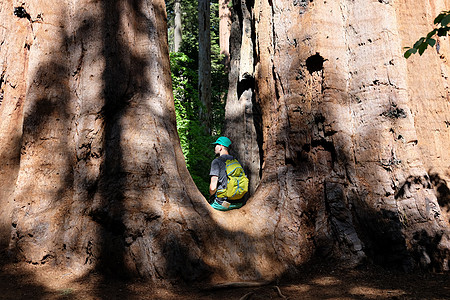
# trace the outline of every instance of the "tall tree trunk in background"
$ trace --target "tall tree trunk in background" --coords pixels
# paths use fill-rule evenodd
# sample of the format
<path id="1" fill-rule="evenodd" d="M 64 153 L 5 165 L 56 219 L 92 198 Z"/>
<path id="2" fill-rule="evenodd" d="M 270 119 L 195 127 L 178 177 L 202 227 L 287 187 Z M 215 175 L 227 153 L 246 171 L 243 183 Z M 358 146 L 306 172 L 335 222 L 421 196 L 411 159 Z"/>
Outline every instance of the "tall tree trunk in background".
<path id="1" fill-rule="evenodd" d="M 261 118 L 261 114 L 258 106 L 255 102 L 254 79 L 254 43 L 252 34 L 255 30 L 252 26 L 252 7 L 248 7 L 245 0 L 239 0 L 233 8 L 233 21 L 231 26 L 230 41 L 231 61 L 229 75 L 229 87 L 227 96 L 225 118 L 225 135 L 229 137 L 233 142 L 232 149 L 232 153 L 236 155 L 245 168 L 246 173 L 250 180 L 249 189 L 249 195 L 253 194 L 259 184 L 261 174 L 260 157 L 262 153 L 260 151 L 262 139 Z"/>
<path id="2" fill-rule="evenodd" d="M 429 28 L 434 16 L 450 3 L 420 0 L 386 3 L 349 0 L 319 2 L 295 1 L 257 1 L 247 7 L 253 27 L 250 41 L 241 41 L 239 45 L 253 49 L 253 62 L 240 64 L 235 73 L 236 91 L 247 72 L 256 83 L 250 88 L 252 104 L 260 109 L 261 124 L 254 127 L 260 142 L 263 165 L 261 182 L 243 209 L 223 213 L 211 208 L 196 188 L 186 168 L 177 136 L 170 76 L 164 1 L 61 1 L 55 7 L 52 1 L 30 0 L 22 7 L 27 12 L 13 16 L 14 1 L 0 3 L 1 84 L 0 127 L 1 182 L 11 185 L 0 189 L 2 241 L 9 239 L 9 250 L 17 259 L 38 265 L 50 262 L 82 275 L 95 268 L 100 272 L 146 277 L 155 281 L 180 280 L 203 283 L 236 280 L 270 280 L 279 276 L 296 274 L 298 267 L 315 257 L 336 259 L 355 264 L 366 258 L 389 267 L 447 270 L 450 256 L 448 201 L 449 140 L 448 63 L 449 44 L 442 38 L 439 57 L 431 51 L 405 62 L 401 46 L 408 45 Z M 241 145 L 248 136 L 233 136 L 234 145 Z M 232 48 L 241 58 L 249 54 Z M 421 78 L 424 69 L 428 70 L 428 78 Z M 411 20 L 416 20 L 418 26 L 410 27 Z"/>
<path id="3" fill-rule="evenodd" d="M 199 37 L 198 43 L 199 51 L 198 89 L 199 93 L 199 98 L 204 107 L 200 111 L 200 119 L 206 127 L 208 131 L 210 130 L 211 114 L 212 109 L 211 100 L 211 49 L 210 26 L 210 5 L 208 0 L 199 0 L 198 3 Z"/>
<path id="4" fill-rule="evenodd" d="M 220 54 L 224 55 L 224 63 L 228 70 L 229 69 L 230 61 L 230 45 L 229 45 L 231 26 L 231 12 L 229 6 L 232 2 L 232 0 L 219 0 L 219 34 Z"/>
<path id="5" fill-rule="evenodd" d="M 180 0 L 175 0 L 174 7 L 175 18 L 174 27 L 174 52 L 179 52 L 181 46 L 182 38 L 182 31 L 181 10 L 181 5 Z"/>

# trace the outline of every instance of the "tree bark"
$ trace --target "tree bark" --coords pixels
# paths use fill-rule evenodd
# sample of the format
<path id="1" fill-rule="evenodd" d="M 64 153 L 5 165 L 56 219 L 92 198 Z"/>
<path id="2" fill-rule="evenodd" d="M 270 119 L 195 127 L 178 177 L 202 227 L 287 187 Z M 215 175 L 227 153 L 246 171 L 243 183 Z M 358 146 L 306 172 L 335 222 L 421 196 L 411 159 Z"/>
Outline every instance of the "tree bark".
<path id="1" fill-rule="evenodd" d="M 253 194 L 259 184 L 261 175 L 261 157 L 262 153 L 260 149 L 262 139 L 261 116 L 258 105 L 255 101 L 254 60 L 254 41 L 252 23 L 252 13 L 244 0 L 235 2 L 233 20 L 231 27 L 230 39 L 231 59 L 229 75 L 229 85 L 226 104 L 225 117 L 225 135 L 231 139 L 233 143 L 231 150 L 233 154 L 237 156 L 244 167 L 246 173 L 250 180 L 249 187 L 249 195 Z"/>
<path id="2" fill-rule="evenodd" d="M 147 277 L 155 282 L 180 281 L 210 283 L 237 281 L 271 280 L 281 276 L 298 274 L 298 268 L 315 257 L 336 259 L 356 265 L 367 259 L 382 265 L 407 269 L 447 270 L 450 253 L 448 203 L 445 193 L 449 180 L 449 121 L 447 42 L 442 38 L 439 55 L 432 51 L 406 61 L 402 56 L 402 46 L 409 45 L 429 27 L 435 15 L 450 3 L 439 1 L 374 2 L 346 0 L 321 2 L 291 1 L 255 1 L 251 7 L 254 85 L 252 103 L 260 108 L 261 126 L 254 131 L 261 136 L 262 174 L 260 185 L 242 209 L 226 212 L 214 211 L 197 190 L 186 168 L 177 136 L 170 78 L 164 1 L 60 1 L 56 7 L 51 1 L 32 0 L 23 5 L 27 15 L 13 16 L 14 1 L 0 3 L 1 85 L 2 101 L 0 107 L 1 181 L 11 185 L 0 189 L 2 240 L 9 240 L 9 250 L 17 259 L 38 265 L 52 263 L 82 275 L 94 269 L 102 273 Z M 234 145 L 239 145 L 248 137 L 240 135 L 233 138 Z M 427 69 L 430 77 L 422 78 L 419 70 Z M 419 23 L 418 28 L 410 26 L 411 18 Z"/>
<path id="3" fill-rule="evenodd" d="M 10 20 L 7 31 L 2 29 L 1 40 L 12 41 L 2 48 L 3 68 L 10 84 L 5 86 L 5 98 L 1 108 L 5 115 L 12 105 L 18 109 L 12 116 L 2 120 L 2 128 L 11 127 L 14 131 L 2 130 L 2 140 L 23 130 L 20 147 L 2 148 L 2 156 L 8 156 L 15 164 L 9 175 L 1 173 L 14 187 L 13 192 L 2 190 L 2 205 L 12 202 L 13 210 L 2 214 L 2 224 L 8 224 L 10 231 L 10 250 L 16 258 L 35 264 L 55 263 L 82 274 L 95 268 L 105 273 L 138 275 L 156 279 L 170 277 L 183 267 L 170 260 L 186 247 L 195 252 L 198 247 L 193 244 L 179 242 L 178 235 L 193 237 L 182 223 L 183 218 L 192 218 L 194 198 L 202 205 L 203 199 L 192 181 L 186 168 L 177 137 L 169 68 L 164 2 L 126 1 L 61 1 L 57 7 L 41 1 L 29 1 L 24 8 L 32 18 L 9 17 L 13 12 L 13 3 L 9 1 L 2 5 L 2 20 Z M 154 255 L 152 247 L 158 248 L 159 255 Z M 19 99 L 24 102 L 23 115 Z M 176 218 L 178 222 L 167 221 Z"/>
<path id="4" fill-rule="evenodd" d="M 324 254 L 339 253 L 357 262 L 366 256 L 380 264 L 410 269 L 418 265 L 438 269 L 448 269 L 449 240 L 448 221 L 443 215 L 442 209 L 448 209 L 448 204 L 441 209 L 430 181 L 430 164 L 421 148 L 430 148 L 426 131 L 418 132 L 414 123 L 431 118 L 435 112 L 423 109 L 420 115 L 412 111 L 416 97 L 408 85 L 415 81 L 418 73 L 411 72 L 402 54 L 404 39 L 411 43 L 411 35 L 419 36 L 421 31 L 411 30 L 406 24 L 419 18 L 411 17 L 410 0 L 407 4 L 354 1 L 342 1 L 330 3 L 277 2 L 272 5 L 256 1 L 255 8 L 257 62 L 255 76 L 257 101 L 263 113 L 264 160 L 263 183 L 270 174 L 284 174 L 275 182 L 281 188 L 281 198 L 296 199 L 293 203 L 303 203 L 315 217 L 315 248 Z M 442 107 L 440 120 L 448 119 L 447 77 L 441 75 L 449 63 L 435 55 L 432 59 L 435 89 L 422 95 L 427 99 L 437 92 L 444 96 L 431 101 Z M 432 122 L 445 150 L 450 146 L 443 136 L 449 135 L 442 122 Z M 424 24 L 431 24 L 433 16 L 445 7 L 440 1 Z M 448 166 L 450 159 L 434 154 L 440 165 Z M 418 1 L 415 12 L 423 11 L 429 4 Z M 448 176 L 441 168 L 437 175 L 448 183 Z M 297 196 L 285 197 L 291 193 Z"/>
<path id="5" fill-rule="evenodd" d="M 211 48 L 210 25 L 210 8 L 209 1 L 203 0 L 198 1 L 199 38 L 198 42 L 199 52 L 198 87 L 200 101 L 204 107 L 200 109 L 200 118 L 208 131 L 210 130 L 211 114 L 212 109 L 211 98 Z"/>
<path id="6" fill-rule="evenodd" d="M 0 121 L 0 183 L 0 203 L 2 208 L 0 211 L 0 248 L 6 247 L 9 243 L 11 228 L 11 214 L 13 207 L 12 195 L 19 170 L 22 129 L 23 117 L 23 110 L 26 92 L 26 75 L 28 71 L 29 52 L 23 46 L 32 41 L 32 34 L 30 28 L 23 26 L 21 22 L 17 22 L 11 11 L 12 3 L 2 2 L 0 5 L 0 11 L 5 11 L 9 9 L 10 14 L 2 14 L 0 29 L 0 42 L 1 46 L 0 51 Z M 14 57 L 14 63 L 8 66 L 8 57 Z M 8 35 L 8 31 L 17 33 Z"/>
<path id="7" fill-rule="evenodd" d="M 230 61 L 230 47 L 229 43 L 231 28 L 231 12 L 229 6 L 233 1 L 227 0 L 219 0 L 219 34 L 220 54 L 224 54 L 224 63 L 228 70 Z"/>
<path id="8" fill-rule="evenodd" d="M 175 52 L 179 52 L 181 46 L 182 38 L 182 31 L 181 10 L 181 5 L 180 0 L 176 0 L 174 4 L 175 21 L 174 22 L 174 50 Z"/>

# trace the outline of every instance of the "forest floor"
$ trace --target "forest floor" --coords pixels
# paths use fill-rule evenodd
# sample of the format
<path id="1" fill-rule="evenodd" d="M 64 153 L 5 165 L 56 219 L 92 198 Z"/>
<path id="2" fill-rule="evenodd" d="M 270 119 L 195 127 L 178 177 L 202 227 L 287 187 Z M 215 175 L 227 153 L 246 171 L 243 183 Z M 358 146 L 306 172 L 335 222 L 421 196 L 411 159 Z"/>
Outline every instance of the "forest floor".
<path id="1" fill-rule="evenodd" d="M 102 276 L 94 273 L 82 279 L 76 278 L 73 274 L 56 271 L 47 266 L 37 266 L 24 263 L 8 263 L 2 259 L 0 266 L 0 299 L 96 299 L 100 300 L 127 299 L 206 299 L 234 299 L 238 300 L 275 299 L 386 299 L 450 299 L 450 274 L 412 273 L 408 274 L 399 272 L 388 271 L 376 266 L 366 266 L 353 269 L 335 268 L 325 265 L 316 265 L 305 269 L 295 281 L 283 281 L 258 287 L 224 288 L 208 288 L 199 283 L 195 287 L 179 286 L 171 289 L 163 288 L 152 288 L 148 283 L 141 281 L 127 281 L 105 280 Z"/>

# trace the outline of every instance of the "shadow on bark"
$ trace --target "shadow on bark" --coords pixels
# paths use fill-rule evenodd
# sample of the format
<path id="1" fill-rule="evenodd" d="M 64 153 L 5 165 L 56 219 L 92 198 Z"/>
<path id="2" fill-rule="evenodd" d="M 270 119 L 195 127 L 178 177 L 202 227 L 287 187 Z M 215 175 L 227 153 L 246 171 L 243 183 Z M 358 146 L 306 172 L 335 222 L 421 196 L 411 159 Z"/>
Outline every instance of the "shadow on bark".
<path id="1" fill-rule="evenodd" d="M 433 173 L 430 171 L 428 171 L 431 183 L 435 189 L 439 205 L 440 205 L 441 209 L 448 213 L 449 211 L 450 213 L 450 191 L 449 184 L 444 179 L 440 177 L 438 173 Z M 448 221 L 450 222 L 450 218 Z"/>
<path id="2" fill-rule="evenodd" d="M 13 299 L 29 298 L 42 299 L 51 295 L 55 297 L 63 296 L 62 291 L 54 291 L 39 283 L 34 272 L 16 266 L 15 262 L 22 261 L 32 265 L 39 265 L 61 263 L 60 252 L 64 246 L 59 238 L 62 228 L 56 228 L 57 234 L 49 239 L 48 232 L 52 226 L 51 221 L 60 214 L 64 215 L 70 211 L 70 206 L 67 201 L 71 196 L 73 188 L 73 156 L 68 147 L 69 134 L 64 134 L 64 130 L 71 127 L 71 118 L 69 111 L 70 92 L 67 88 L 67 76 L 70 72 L 68 66 L 61 64 L 61 60 L 53 60 L 43 61 L 33 78 L 33 84 L 28 91 L 30 98 L 35 97 L 24 118 L 23 127 L 23 141 L 21 149 L 21 157 L 28 156 L 24 163 L 29 167 L 30 157 L 39 156 L 40 160 L 34 161 L 35 173 L 26 174 L 24 178 L 20 178 L 20 190 L 12 201 L 14 206 L 10 241 L 8 253 L 2 251 L 0 265 L 2 271 L 1 280 L 5 297 Z M 47 191 L 38 185 L 46 184 L 39 179 L 50 178 L 60 181 L 60 186 L 47 186 Z M 33 149 L 33 145 L 41 145 L 46 154 L 39 153 Z M 47 192 L 53 196 L 38 199 L 42 192 Z M 45 94 L 33 89 L 37 86 L 45 87 Z M 64 218 L 59 218 L 55 227 L 64 222 Z M 54 74 L 59 74 L 56 80 Z M 50 244 L 55 248 L 48 248 Z M 14 287 L 9 286 L 14 282 Z M 58 164 L 56 168 L 53 163 Z"/>
<path id="3" fill-rule="evenodd" d="M 97 188 L 102 203 L 90 211 L 89 216 L 101 226 L 102 231 L 99 243 L 101 247 L 98 259 L 97 271 L 107 276 L 120 277 L 126 277 L 124 259 L 125 245 L 124 236 L 127 229 L 124 223 L 124 190 L 127 184 L 127 175 L 123 168 L 123 151 L 121 143 L 123 136 L 121 120 L 125 113 L 133 92 L 139 92 L 131 90 L 127 93 L 128 85 L 132 70 L 129 62 L 125 61 L 127 46 L 120 42 L 119 29 L 119 23 L 121 12 L 119 6 L 120 1 L 111 0 L 102 2 L 102 31 L 103 47 L 102 51 L 105 61 L 105 66 L 102 77 L 104 83 L 103 94 L 105 102 L 101 112 L 104 119 L 104 159 Z M 144 75 L 136 63 L 136 77 Z M 144 65 L 140 58 L 135 58 L 140 65 Z"/>
<path id="4" fill-rule="evenodd" d="M 51 177 L 59 183 L 56 190 L 51 187 L 38 186 L 42 183 L 35 179 L 25 183 L 17 197 L 15 217 L 12 222 L 13 231 L 10 243 L 10 251 L 17 259 L 40 265 L 50 262 L 57 264 L 70 264 L 71 258 L 78 256 L 85 256 L 84 265 L 97 264 L 96 270 L 106 277 L 110 276 L 119 277 L 131 275 L 124 261 L 126 243 L 125 238 L 130 229 L 124 224 L 124 192 L 127 187 L 127 174 L 123 167 L 123 151 L 121 143 L 123 137 L 121 125 L 122 118 L 130 104 L 132 96 L 151 86 L 144 78 L 146 64 L 141 58 L 127 53 L 132 53 L 128 47 L 118 41 L 120 16 L 121 12 L 118 4 L 124 1 L 103 1 L 103 53 L 105 61 L 105 68 L 103 72 L 104 89 L 102 95 L 105 101 L 101 116 L 104 126 L 104 161 L 100 169 L 100 177 L 95 179 L 79 178 L 80 187 L 74 188 L 74 173 L 80 160 L 88 160 L 98 154 L 88 145 L 86 157 L 77 157 L 78 150 L 87 145 L 79 145 L 71 139 L 70 132 L 79 120 L 74 121 L 72 97 L 69 81 L 80 69 L 73 73 L 70 67 L 70 55 L 68 51 L 59 56 L 41 63 L 33 78 L 28 96 L 33 105 L 27 110 L 24 121 L 24 143 L 22 149 L 22 157 L 32 158 L 37 155 L 40 161 L 36 161 L 31 169 L 44 179 Z M 60 37 L 66 49 L 74 43 L 82 42 L 91 35 L 97 21 L 86 16 L 83 26 L 74 31 L 73 35 Z M 143 1 L 127 1 L 137 18 L 144 18 L 142 13 L 138 8 Z M 30 200 L 36 191 L 49 193 L 39 201 Z M 89 217 L 100 229 L 86 228 L 85 217 Z M 87 196 L 84 200 L 73 196 L 81 189 L 87 190 Z M 39 143 L 44 153 L 28 151 Z M 98 240 L 89 239 L 93 232 L 99 233 Z M 100 203 L 93 204 L 97 195 L 101 196 Z M 79 226 L 78 232 L 74 233 L 73 227 Z M 38 249 L 44 251 L 38 258 Z M 68 61 L 64 66 L 61 61 Z M 27 222 L 33 217 L 32 223 Z M 87 243 L 81 246 L 88 238 Z"/>

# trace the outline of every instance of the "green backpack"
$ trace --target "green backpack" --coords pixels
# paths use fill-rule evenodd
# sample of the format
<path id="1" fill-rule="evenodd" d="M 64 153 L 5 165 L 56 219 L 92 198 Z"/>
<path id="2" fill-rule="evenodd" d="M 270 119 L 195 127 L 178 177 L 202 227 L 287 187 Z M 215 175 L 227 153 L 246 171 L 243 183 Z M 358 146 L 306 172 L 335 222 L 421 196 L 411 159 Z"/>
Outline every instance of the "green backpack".
<path id="1" fill-rule="evenodd" d="M 249 181 L 240 163 L 235 159 L 230 160 L 225 160 L 227 177 L 228 177 L 226 189 L 222 189 L 217 191 L 217 197 L 222 198 L 226 198 L 230 200 L 237 200 L 242 198 L 248 190 L 248 185 Z"/>

